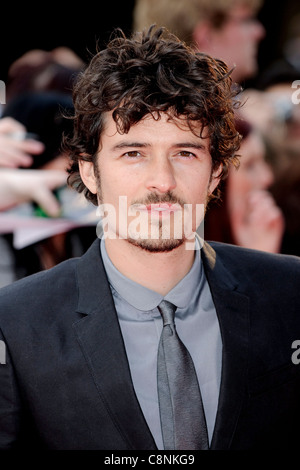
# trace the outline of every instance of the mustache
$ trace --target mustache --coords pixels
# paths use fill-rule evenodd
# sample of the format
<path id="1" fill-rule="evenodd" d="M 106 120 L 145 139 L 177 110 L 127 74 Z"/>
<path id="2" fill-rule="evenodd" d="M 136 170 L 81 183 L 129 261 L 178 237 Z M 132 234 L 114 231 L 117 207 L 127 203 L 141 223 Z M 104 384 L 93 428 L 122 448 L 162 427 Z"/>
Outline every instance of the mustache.
<path id="1" fill-rule="evenodd" d="M 179 204 L 183 208 L 186 203 L 186 202 L 176 196 L 171 193 L 173 192 L 168 192 L 162 195 L 159 195 L 155 193 L 151 193 L 145 198 L 141 200 L 136 200 L 132 202 L 132 206 L 137 205 L 142 205 L 157 204 L 164 203 L 175 204 Z"/>

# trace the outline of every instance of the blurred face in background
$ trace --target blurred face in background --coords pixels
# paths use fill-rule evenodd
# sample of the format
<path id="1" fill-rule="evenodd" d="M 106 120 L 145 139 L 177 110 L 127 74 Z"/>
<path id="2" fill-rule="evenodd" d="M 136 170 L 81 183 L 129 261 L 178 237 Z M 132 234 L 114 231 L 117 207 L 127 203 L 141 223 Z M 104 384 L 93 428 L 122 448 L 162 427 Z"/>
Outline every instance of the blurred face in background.
<path id="1" fill-rule="evenodd" d="M 254 198 L 266 191 L 272 185 L 274 178 L 273 173 L 270 167 L 265 160 L 266 149 L 265 144 L 261 136 L 256 131 L 251 131 L 249 135 L 242 139 L 239 154 L 241 155 L 240 162 L 240 166 L 237 170 L 234 168 L 230 168 L 228 176 L 227 187 L 227 197 L 229 213 L 233 218 L 236 214 L 239 217 L 246 218 L 250 211 Z"/>
<path id="2" fill-rule="evenodd" d="M 255 75 L 258 67 L 257 60 L 258 45 L 265 35 L 265 30 L 262 24 L 256 18 L 252 10 L 248 6 L 240 4 L 232 9 L 219 27 L 208 26 L 205 34 L 207 38 L 207 52 L 213 56 L 222 59 L 230 68 L 236 67 L 232 74 L 233 80 L 239 82 L 250 77 Z M 203 49 L 203 42 L 198 46 Z"/>

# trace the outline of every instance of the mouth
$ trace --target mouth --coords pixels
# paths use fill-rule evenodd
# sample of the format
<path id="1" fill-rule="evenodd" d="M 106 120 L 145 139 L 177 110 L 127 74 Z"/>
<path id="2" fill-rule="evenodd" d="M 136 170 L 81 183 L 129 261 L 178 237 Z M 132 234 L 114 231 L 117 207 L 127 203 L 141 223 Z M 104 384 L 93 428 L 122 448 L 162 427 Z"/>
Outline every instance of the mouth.
<path id="1" fill-rule="evenodd" d="M 175 212 L 181 209 L 181 206 L 178 204 L 162 203 L 158 203 L 160 204 L 150 204 L 146 206 L 146 209 L 151 212 L 153 211 L 162 212 Z"/>
<path id="2" fill-rule="evenodd" d="M 142 205 L 144 204 L 137 204 L 133 206 L 136 211 L 147 212 L 150 214 L 156 214 L 165 215 L 173 213 L 178 211 L 182 209 L 180 205 L 181 204 L 175 203 L 177 204 L 165 203 L 154 203 L 150 204 Z"/>

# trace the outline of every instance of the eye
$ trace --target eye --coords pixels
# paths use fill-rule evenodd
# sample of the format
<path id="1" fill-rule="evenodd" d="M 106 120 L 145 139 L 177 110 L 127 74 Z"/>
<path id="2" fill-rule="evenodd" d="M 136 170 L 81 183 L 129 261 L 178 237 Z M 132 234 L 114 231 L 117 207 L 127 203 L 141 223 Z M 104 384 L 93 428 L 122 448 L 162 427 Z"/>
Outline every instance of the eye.
<path id="1" fill-rule="evenodd" d="M 183 150 L 179 152 L 178 151 L 178 155 L 185 158 L 195 158 L 196 156 L 195 154 L 189 151 Z"/>
<path id="2" fill-rule="evenodd" d="M 131 159 L 137 158 L 141 157 L 141 153 L 137 151 L 133 150 L 131 151 L 129 151 L 123 154 L 123 157 Z"/>

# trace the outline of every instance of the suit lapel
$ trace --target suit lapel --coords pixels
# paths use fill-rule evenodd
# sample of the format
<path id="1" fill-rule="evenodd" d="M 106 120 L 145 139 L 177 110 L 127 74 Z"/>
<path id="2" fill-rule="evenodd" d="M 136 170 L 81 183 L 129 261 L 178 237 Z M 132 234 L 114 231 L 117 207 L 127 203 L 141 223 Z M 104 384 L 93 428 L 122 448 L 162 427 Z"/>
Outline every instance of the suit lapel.
<path id="1" fill-rule="evenodd" d="M 112 296 L 101 259 L 99 239 L 97 240 L 78 263 L 78 287 L 79 293 L 78 312 L 84 314 L 83 318 L 74 324 L 75 331 L 102 401 L 104 402 L 116 427 L 116 432 L 119 432 L 130 449 L 156 450 L 154 441 L 140 408 L 133 386 L 126 354 Z"/>
<path id="2" fill-rule="evenodd" d="M 228 449 L 231 443 L 245 394 L 249 336 L 248 297 L 236 291 L 237 282 L 227 270 L 211 246 L 205 243 L 202 252 L 202 257 L 206 275 L 209 283 L 219 322 L 223 346 L 222 357 L 222 367 L 221 382 L 217 415 L 213 436 L 211 444 L 211 449 Z M 236 259 L 232 261 L 236 264 Z"/>

